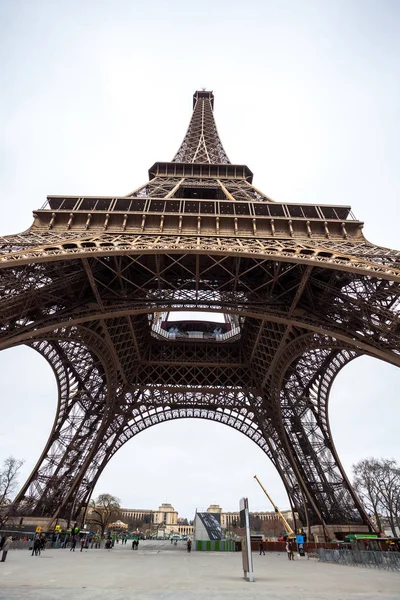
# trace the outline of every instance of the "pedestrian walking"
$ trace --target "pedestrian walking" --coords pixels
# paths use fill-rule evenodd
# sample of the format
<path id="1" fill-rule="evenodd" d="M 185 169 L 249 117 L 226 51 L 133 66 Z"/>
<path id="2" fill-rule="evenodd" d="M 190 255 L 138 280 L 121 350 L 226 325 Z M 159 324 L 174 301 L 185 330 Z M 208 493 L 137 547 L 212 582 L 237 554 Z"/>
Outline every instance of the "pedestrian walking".
<path id="1" fill-rule="evenodd" d="M 291 542 L 288 540 L 286 543 L 285 548 L 288 556 L 288 560 L 292 560 L 292 549 Z"/>
<path id="2" fill-rule="evenodd" d="M 76 552 L 75 551 L 76 543 L 77 541 L 75 536 L 73 536 L 72 539 L 70 551 Z"/>
<path id="3" fill-rule="evenodd" d="M 192 540 L 189 538 L 188 537 L 187 544 L 187 550 L 189 554 L 191 552 L 192 544 Z"/>
<path id="4" fill-rule="evenodd" d="M 46 546 L 47 540 L 47 539 L 45 535 L 41 535 L 39 539 L 40 543 L 40 550 L 43 551 L 44 551 Z"/>
<path id="5" fill-rule="evenodd" d="M 85 546 L 85 538 L 81 538 L 80 543 L 80 552 L 82 552 Z"/>
<path id="6" fill-rule="evenodd" d="M 264 546 L 262 539 L 259 544 L 259 552 L 260 556 L 261 554 L 265 555 Z"/>
<path id="7" fill-rule="evenodd" d="M 31 556 L 35 555 L 36 556 L 40 556 L 41 552 L 41 540 L 37 536 L 34 540 L 32 549 L 32 553 Z"/>
<path id="8" fill-rule="evenodd" d="M 9 550 L 12 544 L 12 538 L 10 535 L 8 538 L 7 536 L 4 542 L 3 541 L 2 550 L 2 557 L 0 562 L 5 562 Z"/>

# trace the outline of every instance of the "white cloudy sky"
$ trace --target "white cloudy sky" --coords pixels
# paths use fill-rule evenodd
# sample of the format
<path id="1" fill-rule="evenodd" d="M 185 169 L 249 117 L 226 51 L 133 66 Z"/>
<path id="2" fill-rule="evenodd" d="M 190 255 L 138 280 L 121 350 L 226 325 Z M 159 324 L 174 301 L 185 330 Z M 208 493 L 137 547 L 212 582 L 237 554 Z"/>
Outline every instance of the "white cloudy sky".
<path id="1" fill-rule="evenodd" d="M 123 195 L 146 181 L 148 168 L 157 160 L 170 160 L 182 139 L 190 117 L 192 92 L 202 87 L 214 90 L 216 119 L 223 143 L 232 162 L 248 164 L 255 174 L 254 184 L 274 199 L 285 202 L 336 203 L 352 205 L 355 215 L 366 222 L 365 235 L 377 244 L 398 248 L 399 148 L 400 4 L 395 1 L 207 0 L 196 4 L 185 1 L 92 0 L 0 2 L 0 77 L 0 174 L 1 206 L 0 235 L 22 231 L 30 225 L 32 210 L 41 206 L 47 194 Z M 182 516 L 191 517 L 195 508 L 219 502 L 225 510 L 236 510 L 240 496 L 247 495 L 253 510 L 270 509 L 252 477 L 256 472 L 280 506 L 289 506 L 282 484 L 260 449 L 242 435 L 218 424 L 187 420 L 154 427 L 126 444 L 103 473 L 95 492 L 113 492 L 128 507 L 155 508 L 162 502 L 171 502 Z M 362 357 L 345 368 L 333 386 L 330 408 L 333 433 L 345 467 L 367 455 L 398 457 L 398 395 L 400 376 L 394 367 Z M 29 474 L 47 438 L 56 406 L 56 387 L 51 370 L 40 356 L 30 349 L 18 348 L 0 353 L 0 461 L 10 454 L 26 459 L 21 480 Z"/>

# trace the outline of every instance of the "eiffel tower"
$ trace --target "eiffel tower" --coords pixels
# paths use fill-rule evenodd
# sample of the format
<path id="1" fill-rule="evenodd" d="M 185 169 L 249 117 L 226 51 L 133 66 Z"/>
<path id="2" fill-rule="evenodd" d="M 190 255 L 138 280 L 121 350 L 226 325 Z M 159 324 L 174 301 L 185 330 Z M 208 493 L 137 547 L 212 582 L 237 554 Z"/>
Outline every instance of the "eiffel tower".
<path id="1" fill-rule="evenodd" d="M 13 504 L 13 514 L 71 520 L 86 506 L 102 471 L 122 445 L 147 428 L 173 419 L 200 418 L 228 425 L 252 439 L 263 450 L 280 474 L 292 506 L 303 525 L 330 536 L 343 530 L 368 531 L 374 527 L 344 472 L 333 441 L 328 418 L 328 398 L 333 381 L 344 365 L 363 354 L 400 366 L 400 332 L 399 309 L 400 253 L 373 245 L 362 234 L 363 223 L 356 219 L 347 205 L 282 204 L 274 201 L 253 185 L 253 174 L 246 165 L 231 164 L 220 140 L 214 120 L 214 93 L 203 90 L 194 93 L 192 118 L 182 144 L 171 162 L 156 162 L 149 170 L 149 181 L 124 197 L 49 196 L 44 206 L 34 212 L 34 224 L 24 233 L 0 238 L 0 349 L 26 344 L 41 354 L 52 367 L 58 384 L 58 407 L 54 424 L 40 458 Z"/>

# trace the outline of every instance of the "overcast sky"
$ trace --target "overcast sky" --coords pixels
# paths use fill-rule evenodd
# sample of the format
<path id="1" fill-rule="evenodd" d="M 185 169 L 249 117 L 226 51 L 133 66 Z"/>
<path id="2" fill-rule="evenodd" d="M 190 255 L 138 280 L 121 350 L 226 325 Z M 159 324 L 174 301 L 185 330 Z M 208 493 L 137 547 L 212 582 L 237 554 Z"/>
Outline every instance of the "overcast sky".
<path id="1" fill-rule="evenodd" d="M 231 162 L 247 164 L 254 173 L 254 184 L 277 201 L 350 204 L 358 219 L 365 220 L 365 237 L 379 245 L 399 248 L 398 228 L 400 184 L 399 167 L 400 3 L 382 0 L 342 1 L 214 0 L 197 3 L 170 1 L 18 1 L 0 2 L 1 51 L 0 142 L 1 235 L 19 232 L 29 227 L 34 209 L 43 205 L 47 194 L 124 195 L 147 180 L 147 169 L 156 161 L 171 160 L 184 136 L 191 113 L 193 91 L 205 87 L 215 92 L 215 114 L 220 135 Z M 171 502 L 181 515 L 191 519 L 195 509 L 218 503 L 226 510 L 237 510 L 240 497 L 248 495 L 251 510 L 271 509 L 252 477 L 256 472 L 280 508 L 289 507 L 282 483 L 262 451 L 245 436 L 219 424 L 184 420 L 152 427 L 125 445 L 102 474 L 95 493 L 109 492 L 119 496 L 125 507 L 156 509 L 161 502 Z M 350 470 L 353 462 L 370 455 L 399 458 L 398 438 L 400 370 L 370 358 L 361 358 L 348 365 L 337 378 L 331 394 L 330 411 L 333 434 L 345 467 Z M 10 454 L 26 460 L 20 482 L 28 476 L 43 447 L 54 418 L 57 396 L 53 373 L 43 358 L 32 350 L 21 347 L 0 353 L 0 462 Z"/>

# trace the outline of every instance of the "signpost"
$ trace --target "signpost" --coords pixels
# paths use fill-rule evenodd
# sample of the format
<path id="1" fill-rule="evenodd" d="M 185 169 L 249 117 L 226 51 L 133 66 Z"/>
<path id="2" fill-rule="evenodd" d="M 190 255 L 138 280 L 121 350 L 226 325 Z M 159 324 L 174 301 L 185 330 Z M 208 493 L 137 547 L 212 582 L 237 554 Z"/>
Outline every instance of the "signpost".
<path id="1" fill-rule="evenodd" d="M 244 577 L 248 579 L 249 583 L 254 581 L 253 574 L 253 569 L 251 547 L 250 528 L 249 511 L 248 502 L 248 498 L 242 498 L 240 501 L 240 527 L 245 529 L 245 535 L 242 539 L 242 561 L 243 565 Z"/>

